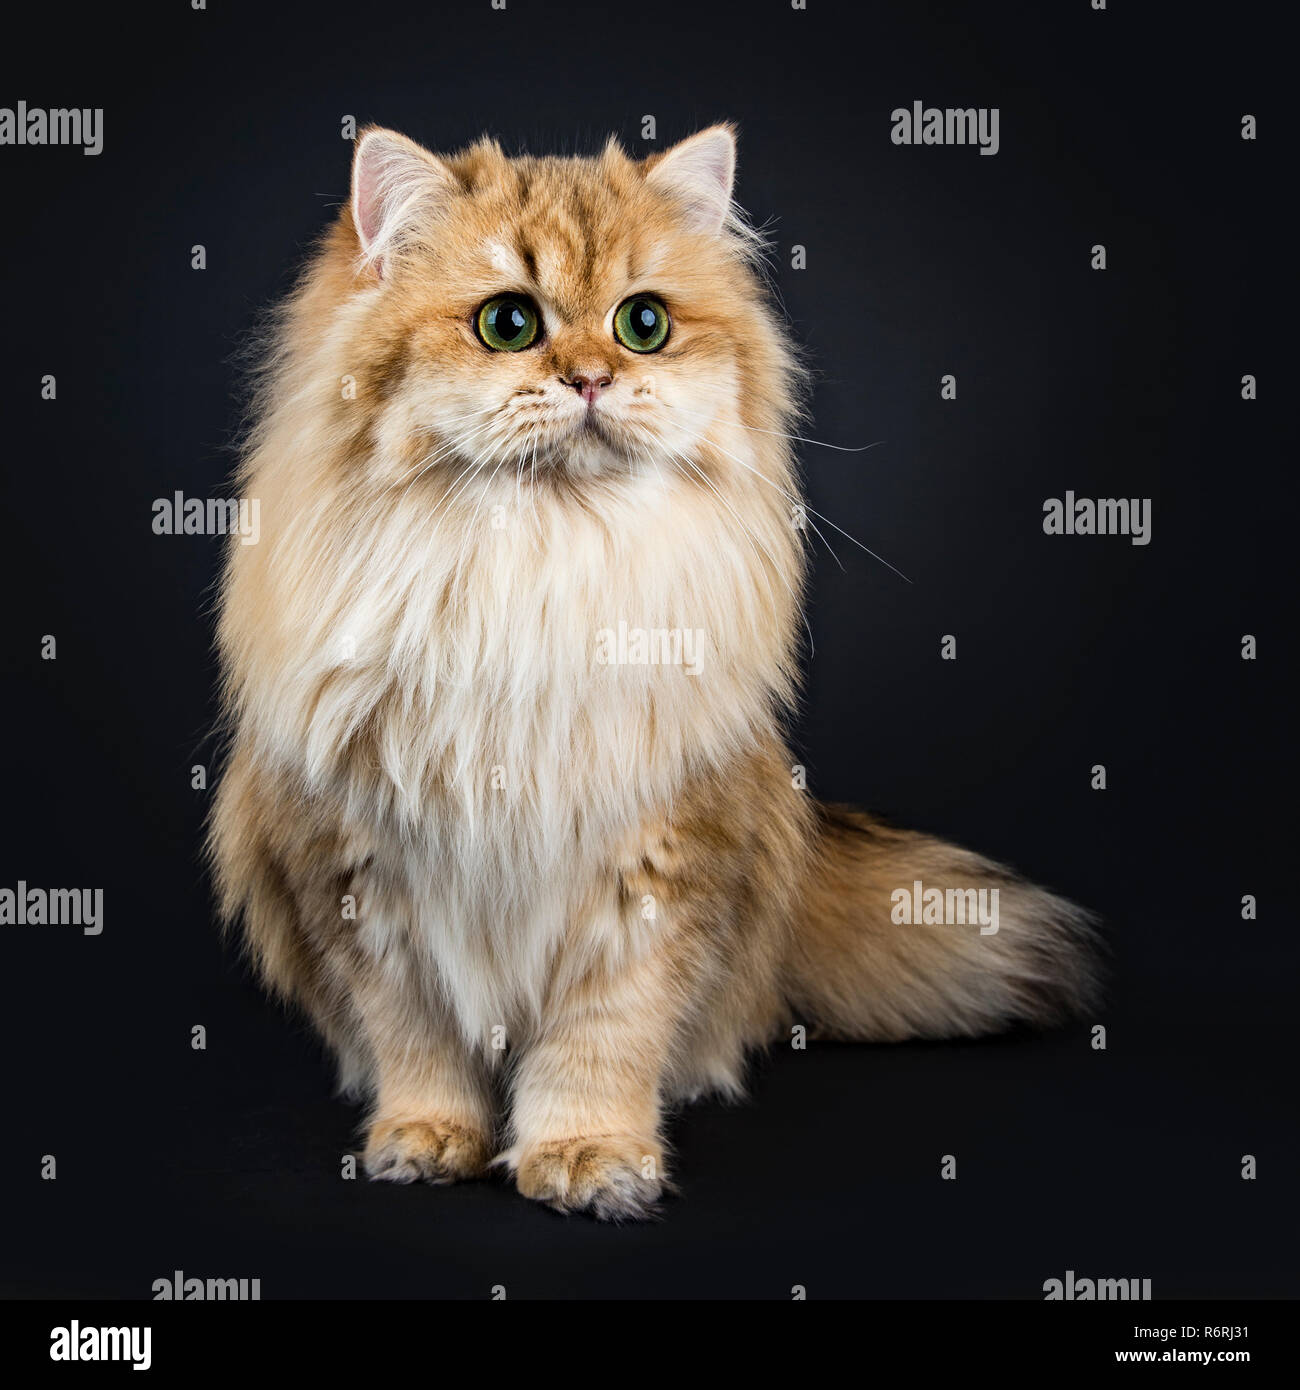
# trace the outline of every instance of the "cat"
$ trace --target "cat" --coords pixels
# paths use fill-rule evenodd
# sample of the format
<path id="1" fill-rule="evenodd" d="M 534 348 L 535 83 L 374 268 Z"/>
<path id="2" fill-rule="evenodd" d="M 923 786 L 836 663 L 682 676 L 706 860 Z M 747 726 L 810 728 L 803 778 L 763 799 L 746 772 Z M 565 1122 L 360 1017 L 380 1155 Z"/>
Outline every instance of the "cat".
<path id="1" fill-rule="evenodd" d="M 1096 1000 L 1095 935 L 1089 914 L 978 855 L 811 798 L 782 733 L 797 686 L 806 536 L 791 441 L 806 376 L 763 281 L 761 242 L 732 203 L 735 131 L 724 124 L 636 161 L 613 141 L 595 158 L 510 158 L 490 139 L 444 158 L 385 128 L 367 129 L 354 150 L 351 193 L 280 316 L 261 376 L 238 486 L 262 504 L 259 544 L 230 544 L 221 587 L 219 641 L 230 748 L 208 836 L 223 918 L 237 921 L 268 987 L 306 1011 L 337 1058 L 342 1092 L 369 1099 L 364 1162 L 372 1178 L 441 1183 L 504 1168 L 523 1194 L 559 1210 L 621 1221 L 651 1215 L 672 1182 L 664 1110 L 703 1094 L 740 1095 L 746 1055 L 803 1025 L 811 1036 L 873 1040 L 968 1036 L 1073 1017 Z M 915 884 L 998 903 L 996 927 L 904 921 Z"/>

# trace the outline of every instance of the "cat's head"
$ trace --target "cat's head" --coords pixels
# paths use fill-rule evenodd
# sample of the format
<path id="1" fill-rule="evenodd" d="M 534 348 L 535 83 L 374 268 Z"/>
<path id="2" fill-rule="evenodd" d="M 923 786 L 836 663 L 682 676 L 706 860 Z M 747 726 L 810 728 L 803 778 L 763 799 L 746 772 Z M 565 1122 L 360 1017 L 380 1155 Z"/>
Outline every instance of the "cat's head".
<path id="1" fill-rule="evenodd" d="M 755 239 L 732 209 L 735 134 L 718 125 L 643 160 L 630 159 L 613 140 L 597 158 L 510 158 L 491 140 L 444 158 L 387 129 L 368 129 L 355 151 L 350 199 L 333 242 L 349 254 L 344 313 L 361 377 L 377 413 L 371 431 L 404 466 L 441 467 L 482 483 L 498 472 L 505 479 L 612 477 L 655 469 L 687 475 L 746 466 L 725 441 L 738 429 L 776 426 L 790 406 L 796 368 L 754 268 Z"/>

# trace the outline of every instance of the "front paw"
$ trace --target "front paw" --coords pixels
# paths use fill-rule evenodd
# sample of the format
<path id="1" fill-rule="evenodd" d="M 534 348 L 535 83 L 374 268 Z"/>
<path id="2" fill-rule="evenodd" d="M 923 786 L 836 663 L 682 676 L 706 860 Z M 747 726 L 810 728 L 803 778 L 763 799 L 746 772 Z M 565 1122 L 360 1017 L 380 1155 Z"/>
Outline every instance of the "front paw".
<path id="1" fill-rule="evenodd" d="M 548 1141 L 524 1146 L 508 1159 L 516 1169 L 516 1183 L 521 1194 L 565 1213 L 584 1211 L 604 1221 L 643 1220 L 655 1214 L 656 1204 L 667 1182 L 661 1145 L 625 1135 L 600 1135 Z"/>
<path id="2" fill-rule="evenodd" d="M 371 1179 L 403 1183 L 418 1181 L 441 1184 L 480 1175 L 485 1167 L 489 1149 L 488 1135 L 479 1129 L 435 1118 L 395 1120 L 379 1118 L 371 1126 L 364 1155 L 366 1170 Z"/>

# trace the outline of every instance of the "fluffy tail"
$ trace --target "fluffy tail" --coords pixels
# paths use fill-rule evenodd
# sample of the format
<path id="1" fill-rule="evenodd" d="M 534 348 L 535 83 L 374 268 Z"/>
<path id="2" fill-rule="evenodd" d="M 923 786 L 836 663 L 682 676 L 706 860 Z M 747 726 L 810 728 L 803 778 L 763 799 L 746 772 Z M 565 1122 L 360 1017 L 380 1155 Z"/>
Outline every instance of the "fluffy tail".
<path id="1" fill-rule="evenodd" d="M 809 1021 L 821 1036 L 868 1040 L 970 1036 L 1000 1031 L 1019 1021 L 1045 1027 L 1079 1014 L 1098 1002 L 1097 940 L 1092 915 L 983 857 L 920 833 L 897 830 L 847 808 L 822 806 L 805 916 L 796 929 L 787 975 L 788 998 L 797 1018 Z"/>

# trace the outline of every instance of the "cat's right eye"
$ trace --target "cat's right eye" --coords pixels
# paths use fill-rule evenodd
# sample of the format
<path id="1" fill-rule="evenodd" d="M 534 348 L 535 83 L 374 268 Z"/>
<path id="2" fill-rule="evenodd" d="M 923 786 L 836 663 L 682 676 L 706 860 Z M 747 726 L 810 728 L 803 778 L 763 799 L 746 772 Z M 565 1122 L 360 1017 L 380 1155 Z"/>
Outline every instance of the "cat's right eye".
<path id="1" fill-rule="evenodd" d="M 495 351 L 513 352 L 522 350 L 536 343 L 540 333 L 540 317 L 534 305 L 525 296 L 505 295 L 491 298 L 481 306 L 475 317 L 476 332 L 484 345 Z"/>

